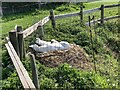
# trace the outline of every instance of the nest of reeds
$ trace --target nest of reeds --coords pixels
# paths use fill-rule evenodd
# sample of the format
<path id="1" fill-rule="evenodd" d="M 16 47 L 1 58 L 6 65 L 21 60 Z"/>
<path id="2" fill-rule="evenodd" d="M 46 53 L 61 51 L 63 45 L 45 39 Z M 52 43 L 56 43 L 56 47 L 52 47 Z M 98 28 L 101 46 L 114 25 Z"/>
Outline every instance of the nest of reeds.
<path id="1" fill-rule="evenodd" d="M 52 51 L 44 53 L 35 53 L 35 56 L 37 60 L 40 60 L 38 61 L 46 66 L 51 67 L 55 67 L 61 64 L 66 63 L 67 63 L 76 68 L 79 68 L 85 70 L 92 70 L 93 66 L 88 56 L 84 50 L 78 45 L 74 44 L 69 45 L 72 46 L 67 50 L 60 50 Z"/>

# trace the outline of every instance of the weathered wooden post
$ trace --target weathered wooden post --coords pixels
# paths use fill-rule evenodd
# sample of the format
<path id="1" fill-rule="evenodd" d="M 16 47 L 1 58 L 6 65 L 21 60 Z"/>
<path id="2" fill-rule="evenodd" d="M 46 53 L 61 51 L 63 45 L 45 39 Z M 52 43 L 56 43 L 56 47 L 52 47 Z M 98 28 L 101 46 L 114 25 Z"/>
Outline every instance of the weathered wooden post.
<path id="1" fill-rule="evenodd" d="M 22 30 L 22 26 L 18 26 L 14 29 L 16 29 L 18 38 L 16 39 L 18 39 L 18 43 L 19 49 L 20 58 L 22 61 L 22 58 L 25 58 L 25 54 L 24 41 Z"/>
<path id="2" fill-rule="evenodd" d="M 104 24 L 104 5 L 101 5 L 101 9 L 100 7 L 101 11 L 101 24 Z"/>
<path id="3" fill-rule="evenodd" d="M 28 54 L 30 55 L 31 64 L 32 72 L 32 76 L 33 82 L 36 88 L 39 89 L 40 87 L 39 83 L 38 74 L 36 67 L 35 58 L 34 54 L 30 54 L 32 53 Z"/>
<path id="4" fill-rule="evenodd" d="M 39 38 L 43 40 L 44 40 L 44 30 L 43 26 L 38 26 L 37 29 L 38 29 L 37 32 Z"/>
<path id="5" fill-rule="evenodd" d="M 24 52 L 23 48 L 24 50 L 24 46 L 23 42 L 24 44 L 23 33 L 22 32 L 18 32 L 18 39 L 19 47 L 20 59 L 22 60 L 24 56 L 23 50 Z"/>
<path id="6" fill-rule="evenodd" d="M 18 43 L 17 34 L 16 30 L 13 30 L 9 32 L 9 37 L 12 44 L 14 48 L 18 55 L 19 57 L 19 47 Z"/>
<path id="7" fill-rule="evenodd" d="M 53 28 L 57 27 L 56 26 L 54 14 L 53 10 L 51 8 L 50 13 L 50 18 L 52 25 Z"/>
<path id="8" fill-rule="evenodd" d="M 80 21 L 83 21 L 83 2 L 81 2 L 80 9 Z"/>
<path id="9" fill-rule="evenodd" d="M 18 32 L 21 32 L 22 30 L 22 26 L 15 26 L 15 30 Z"/>

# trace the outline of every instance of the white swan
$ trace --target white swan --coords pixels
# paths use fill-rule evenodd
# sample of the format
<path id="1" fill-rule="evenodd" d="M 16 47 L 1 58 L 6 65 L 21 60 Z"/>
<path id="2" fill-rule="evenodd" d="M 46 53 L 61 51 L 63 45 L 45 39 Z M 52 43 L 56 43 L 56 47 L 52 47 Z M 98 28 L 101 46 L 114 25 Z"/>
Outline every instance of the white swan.
<path id="1" fill-rule="evenodd" d="M 28 46 L 37 52 L 47 52 L 56 50 L 58 49 L 53 46 L 49 45 L 47 45 L 39 46 L 35 44 L 33 45 Z"/>
<path id="2" fill-rule="evenodd" d="M 52 39 L 51 42 L 47 42 L 40 39 L 38 38 L 36 38 L 37 40 L 36 40 L 36 44 L 28 46 L 36 51 L 36 52 L 48 52 L 48 51 L 54 51 L 54 50 L 64 50 L 64 49 L 69 49 L 70 47 L 69 43 L 65 41 L 61 41 L 61 42 L 59 42 L 54 39 Z M 38 46 L 38 45 L 41 45 L 41 46 Z M 37 45 L 36 45 L 37 44 Z"/>
<path id="3" fill-rule="evenodd" d="M 62 48 L 64 47 L 57 41 L 58 40 L 52 39 L 51 42 L 47 42 L 43 40 L 39 39 L 41 38 L 36 38 L 36 43 L 35 41 L 36 44 L 41 46 L 45 45 L 54 46 L 54 47 L 59 49 Z"/>

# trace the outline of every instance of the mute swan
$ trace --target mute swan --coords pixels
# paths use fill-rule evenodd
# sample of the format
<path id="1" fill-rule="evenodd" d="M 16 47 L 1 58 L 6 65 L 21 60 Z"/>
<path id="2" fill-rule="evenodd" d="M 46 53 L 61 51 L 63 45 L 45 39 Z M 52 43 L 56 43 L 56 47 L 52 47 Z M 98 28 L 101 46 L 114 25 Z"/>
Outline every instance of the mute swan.
<path id="1" fill-rule="evenodd" d="M 37 52 L 45 52 L 57 50 L 58 49 L 53 46 L 49 45 L 47 45 L 39 46 L 35 44 L 33 45 L 28 46 L 33 49 Z"/>
<path id="2" fill-rule="evenodd" d="M 41 46 L 45 45 L 54 46 L 54 47 L 59 49 L 62 48 L 64 47 L 59 43 L 59 42 L 54 39 L 51 40 L 51 42 L 47 42 L 43 40 L 39 39 L 41 38 L 36 38 L 36 43 L 35 41 L 36 44 Z"/>
<path id="3" fill-rule="evenodd" d="M 69 49 L 70 47 L 69 43 L 65 41 L 63 41 L 59 42 L 54 39 L 51 40 L 51 42 L 47 42 L 42 40 L 38 38 L 36 38 L 37 40 L 36 39 L 36 44 L 28 46 L 33 49 L 37 52 L 46 52 L 50 51 L 59 50 Z M 39 46 L 40 45 L 42 46 Z"/>

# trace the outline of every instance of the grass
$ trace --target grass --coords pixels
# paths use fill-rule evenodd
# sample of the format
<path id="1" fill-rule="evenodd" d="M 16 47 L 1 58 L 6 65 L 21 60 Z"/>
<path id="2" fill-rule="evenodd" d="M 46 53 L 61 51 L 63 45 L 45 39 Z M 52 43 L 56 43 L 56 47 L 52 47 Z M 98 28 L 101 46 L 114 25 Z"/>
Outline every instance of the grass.
<path id="1" fill-rule="evenodd" d="M 17 18 L 19 19 L 12 20 L 5 22 L 3 20 L 2 27 L 3 27 L 2 30 L 2 34 L 6 34 L 9 30 L 13 30 L 16 24 L 17 25 L 21 25 L 23 28 L 24 29 L 29 27 L 33 24 L 37 22 L 46 16 L 40 15 L 42 16 L 38 15 L 40 16 L 36 15 L 32 16 L 34 15 L 25 15 L 27 16 L 23 16 L 23 18 Z M 37 11 L 36 10 L 36 12 L 37 12 Z M 34 13 L 33 12 L 33 14 L 34 14 Z M 44 12 L 44 14 L 45 14 L 45 13 Z"/>
<path id="2" fill-rule="evenodd" d="M 14 29 L 15 25 L 22 25 L 23 29 L 24 29 L 30 26 L 36 22 L 44 18 L 44 17 L 49 15 L 49 10 L 41 11 L 37 10 L 34 12 L 32 12 L 28 14 L 24 13 L 22 14 L 10 15 L 6 17 L 3 17 L 2 20 L 2 33 L 3 35 L 8 33 L 9 31 Z M 79 4 L 77 5 L 71 5 L 73 4 L 69 5 L 69 7 L 64 5 L 60 6 L 59 6 L 54 10 L 56 15 L 57 14 L 69 13 L 78 11 L 79 13 Z M 91 9 L 96 7 L 100 7 L 101 4 L 106 4 L 104 5 L 111 4 L 115 4 L 118 2 L 93 2 L 89 3 L 85 3 L 85 8 L 86 6 L 85 10 Z M 107 10 L 109 12 L 105 14 L 107 15 L 106 16 L 116 15 L 117 12 L 115 12 L 119 9 L 116 8 L 115 9 L 111 9 Z M 67 10 L 58 11 L 61 9 L 64 9 L 62 8 L 67 8 Z M 98 15 L 96 12 L 95 14 L 98 18 L 100 14 Z"/>

